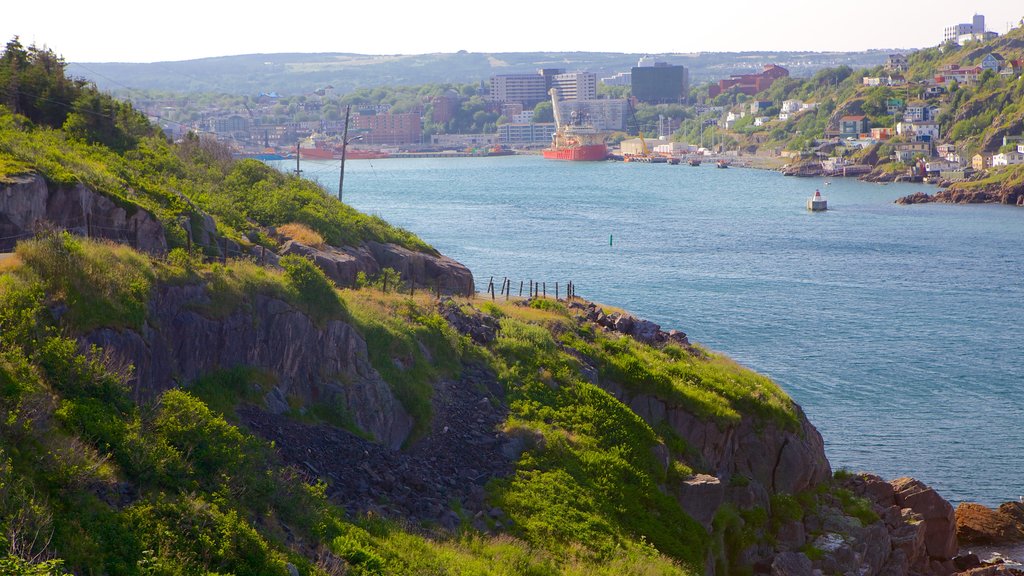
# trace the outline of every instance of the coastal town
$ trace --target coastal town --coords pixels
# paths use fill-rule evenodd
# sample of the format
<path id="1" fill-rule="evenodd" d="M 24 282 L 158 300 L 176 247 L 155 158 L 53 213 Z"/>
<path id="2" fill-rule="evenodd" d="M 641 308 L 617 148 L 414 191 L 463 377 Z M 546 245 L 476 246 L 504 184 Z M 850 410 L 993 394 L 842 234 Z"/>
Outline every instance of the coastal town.
<path id="1" fill-rule="evenodd" d="M 138 99 L 134 103 L 176 139 L 189 132 L 226 142 L 240 155 L 268 158 L 338 159 L 344 148 L 349 159 L 378 159 L 388 157 L 480 156 L 517 153 L 537 153 L 550 146 L 557 129 L 548 95 L 556 89 L 561 116 L 567 124 L 582 125 L 607 137 L 608 158 L 665 161 L 697 157 L 728 158 L 731 163 L 781 168 L 788 174 L 854 176 L 883 180 L 902 179 L 954 182 L 968 179 L 988 169 L 1024 163 L 1024 128 L 1011 122 L 994 137 L 967 134 L 953 108 L 961 103 L 964 91 L 1018 82 L 1024 66 L 1020 24 L 1002 35 L 986 27 L 985 16 L 976 13 L 970 22 L 946 26 L 937 49 L 891 52 L 877 66 L 855 70 L 845 66 L 820 70 L 811 78 L 794 78 L 786 67 L 767 61 L 754 71 L 693 85 L 688 67 L 644 56 L 629 70 L 601 76 L 592 71 L 542 68 L 533 72 L 496 74 L 468 88 L 451 87 L 402 107 L 369 98 L 343 105 L 344 96 L 329 85 L 298 97 L 267 91 L 227 106 L 212 106 L 187 116 L 180 112 L 191 104 L 175 99 Z M 933 64 L 917 63 L 929 51 L 940 55 Z M 806 85 L 823 82 L 830 90 L 810 90 Z M 469 113 L 473 122 L 460 121 Z"/>

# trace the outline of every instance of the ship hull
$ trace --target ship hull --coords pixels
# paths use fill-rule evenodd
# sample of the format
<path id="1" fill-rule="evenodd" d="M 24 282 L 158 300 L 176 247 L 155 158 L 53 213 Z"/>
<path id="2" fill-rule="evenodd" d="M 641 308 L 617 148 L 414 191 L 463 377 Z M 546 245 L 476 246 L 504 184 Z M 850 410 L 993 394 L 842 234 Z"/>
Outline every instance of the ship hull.
<path id="1" fill-rule="evenodd" d="M 608 155 L 608 149 L 606 144 L 598 144 L 566 147 L 550 148 L 543 150 L 543 157 L 547 159 L 574 161 L 602 161 L 607 159 Z"/>

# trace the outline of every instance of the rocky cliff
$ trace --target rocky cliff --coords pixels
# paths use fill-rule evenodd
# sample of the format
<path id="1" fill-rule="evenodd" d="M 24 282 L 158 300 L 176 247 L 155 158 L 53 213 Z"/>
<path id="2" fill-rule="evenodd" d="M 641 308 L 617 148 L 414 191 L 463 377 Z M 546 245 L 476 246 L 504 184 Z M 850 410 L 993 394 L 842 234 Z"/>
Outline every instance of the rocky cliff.
<path id="1" fill-rule="evenodd" d="M 954 186 L 931 194 L 919 192 L 897 199 L 896 204 L 943 203 L 968 204 L 978 204 L 985 203 L 1024 206 L 1024 187 L 1018 186 L 996 186 L 973 189 L 966 189 Z"/>
<path id="2" fill-rule="evenodd" d="M 292 404 L 307 406 L 317 402 L 344 402 L 358 427 L 386 446 L 397 449 L 406 440 L 413 426 L 412 419 L 368 360 L 365 340 L 347 322 L 330 321 L 321 327 L 286 302 L 265 296 L 256 296 L 250 304 L 221 317 L 200 313 L 211 303 L 207 292 L 201 285 L 161 286 L 151 301 L 146 324 L 139 330 L 100 329 L 82 336 L 83 344 L 100 346 L 115 360 L 135 366 L 130 382 L 136 398 L 142 400 L 155 398 L 162 391 L 177 386 L 186 386 L 201 376 L 238 367 L 255 367 L 273 374 L 277 383 L 265 394 L 265 409 L 272 414 L 286 413 Z"/>
<path id="3" fill-rule="evenodd" d="M 162 254 L 168 252 L 163 226 L 152 214 L 133 206 L 122 206 L 106 196 L 99 194 L 80 184 L 69 186 L 49 184 L 39 175 L 12 177 L 12 183 L 0 185 L 0 252 L 11 251 L 18 240 L 31 237 L 39 226 L 49 225 L 85 236 L 108 239 L 131 245 L 139 250 L 153 254 Z"/>

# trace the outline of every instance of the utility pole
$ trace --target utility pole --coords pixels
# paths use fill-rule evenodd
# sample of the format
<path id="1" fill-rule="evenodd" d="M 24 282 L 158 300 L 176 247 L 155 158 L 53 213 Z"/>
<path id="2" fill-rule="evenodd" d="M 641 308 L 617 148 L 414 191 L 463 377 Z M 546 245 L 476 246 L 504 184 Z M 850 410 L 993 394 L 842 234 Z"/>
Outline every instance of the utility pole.
<path id="1" fill-rule="evenodd" d="M 338 199 L 342 202 L 343 187 L 344 173 L 346 154 L 348 142 L 348 128 L 351 105 L 347 105 L 346 109 L 343 129 L 342 144 L 339 179 Z"/>
<path id="2" fill-rule="evenodd" d="M 301 141 L 297 140 L 296 145 L 296 167 L 295 172 L 296 176 L 301 176 L 300 162 L 301 148 Z"/>

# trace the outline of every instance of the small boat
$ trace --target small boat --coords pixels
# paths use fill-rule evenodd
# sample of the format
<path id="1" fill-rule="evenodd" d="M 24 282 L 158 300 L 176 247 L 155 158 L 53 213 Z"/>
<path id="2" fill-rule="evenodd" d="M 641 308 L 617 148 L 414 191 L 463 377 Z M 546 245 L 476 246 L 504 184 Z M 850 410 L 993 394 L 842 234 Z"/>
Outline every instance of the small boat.
<path id="1" fill-rule="evenodd" d="M 680 163 L 680 159 L 677 157 L 672 157 L 668 158 L 668 164 L 673 165 L 677 165 Z"/>
<path id="2" fill-rule="evenodd" d="M 827 200 L 821 196 L 820 191 L 816 189 L 814 196 L 808 199 L 806 205 L 808 210 L 813 212 L 820 211 L 827 211 Z"/>
<path id="3" fill-rule="evenodd" d="M 716 163 L 716 167 L 722 169 L 729 168 L 729 162 L 723 159 L 722 160 L 718 160 Z"/>
<path id="4" fill-rule="evenodd" d="M 695 156 L 691 156 L 688 160 L 688 164 L 691 166 L 700 166 L 701 164 L 701 160 L 699 157 Z"/>

